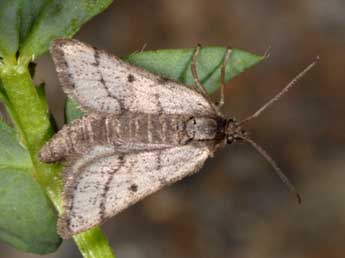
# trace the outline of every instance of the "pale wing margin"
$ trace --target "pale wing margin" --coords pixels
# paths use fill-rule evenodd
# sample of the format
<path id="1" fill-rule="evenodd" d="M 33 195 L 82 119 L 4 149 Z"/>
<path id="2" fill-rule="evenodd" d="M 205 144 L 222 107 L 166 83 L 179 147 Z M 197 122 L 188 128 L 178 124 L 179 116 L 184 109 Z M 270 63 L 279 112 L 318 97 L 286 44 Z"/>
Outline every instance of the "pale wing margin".
<path id="1" fill-rule="evenodd" d="M 99 224 L 147 196 L 157 191 L 163 187 L 179 180 L 186 176 L 198 171 L 210 154 L 209 148 L 190 145 L 185 145 L 171 148 L 130 153 L 115 152 L 113 147 L 98 146 L 94 148 L 90 152 L 74 162 L 65 172 L 65 183 L 63 195 L 64 207 L 64 214 L 59 218 L 58 227 L 59 234 L 64 238 L 68 238 L 75 234 L 86 230 L 93 226 Z"/>
<path id="2" fill-rule="evenodd" d="M 92 111 L 110 113 L 120 113 L 124 111 L 150 113 L 155 113 L 190 115 L 215 115 L 215 110 L 211 105 L 202 95 L 182 84 L 174 81 L 168 80 L 127 63 L 115 56 L 94 48 L 88 45 L 75 40 L 67 39 L 55 40 L 50 50 L 52 54 L 58 75 L 64 91 L 73 99 L 79 103 L 82 109 L 86 111 Z"/>

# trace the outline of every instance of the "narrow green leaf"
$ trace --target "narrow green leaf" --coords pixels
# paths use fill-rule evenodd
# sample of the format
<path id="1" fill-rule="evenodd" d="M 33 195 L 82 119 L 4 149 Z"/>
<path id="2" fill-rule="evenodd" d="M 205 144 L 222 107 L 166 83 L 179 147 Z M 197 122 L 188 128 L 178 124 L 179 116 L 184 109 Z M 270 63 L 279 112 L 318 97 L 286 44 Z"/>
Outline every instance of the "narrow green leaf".
<path id="1" fill-rule="evenodd" d="M 92 228 L 87 231 L 73 236 L 74 239 L 78 245 L 80 251 L 84 258 L 116 258 L 112 251 L 107 239 L 106 238 L 102 232 L 99 226 L 97 226 Z"/>
<path id="2" fill-rule="evenodd" d="M 56 232 L 56 216 L 45 194 L 37 182 L 28 174 L 19 169 L 0 169 L 0 239 L 20 250 L 40 254 L 44 254 L 53 252 L 59 247 L 61 240 Z"/>
<path id="3" fill-rule="evenodd" d="M 90 19 L 105 9 L 113 0 L 52 0 L 49 4 L 45 5 L 40 15 L 36 20 L 28 36 L 23 43 L 20 50 L 21 57 L 25 59 L 29 59 L 33 56 L 37 57 L 45 52 L 49 47 L 51 41 L 56 38 L 66 38 L 70 37 L 79 30 L 82 25 Z"/>
<path id="4" fill-rule="evenodd" d="M 187 85 L 193 85 L 193 80 L 190 67 L 194 50 L 195 49 L 180 49 L 172 50 L 167 50 L 147 51 L 131 54 L 129 57 L 125 58 L 128 62 L 152 72 L 173 80 L 179 81 Z M 220 80 L 221 68 L 226 48 L 220 47 L 204 47 L 201 50 L 196 63 L 198 75 L 202 83 L 209 93 L 212 93 L 219 89 L 220 85 Z M 234 48 L 227 63 L 225 77 L 226 82 L 247 69 L 257 64 L 264 59 L 264 57 L 255 55 L 245 51 Z M 66 121 L 67 123 L 82 116 L 82 112 L 78 109 L 77 104 L 70 100 L 67 100 L 66 104 L 65 113 Z"/>

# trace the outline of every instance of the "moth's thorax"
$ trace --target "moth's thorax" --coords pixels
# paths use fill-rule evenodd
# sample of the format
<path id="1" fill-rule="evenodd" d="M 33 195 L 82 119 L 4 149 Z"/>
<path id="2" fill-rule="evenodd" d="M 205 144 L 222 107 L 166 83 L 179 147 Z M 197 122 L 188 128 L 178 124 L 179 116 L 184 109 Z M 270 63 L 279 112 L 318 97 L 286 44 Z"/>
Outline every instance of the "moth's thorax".
<path id="1" fill-rule="evenodd" d="M 212 140 L 216 138 L 218 131 L 219 133 L 218 123 L 215 119 L 207 117 L 191 117 L 186 123 L 186 130 L 187 134 L 191 139 L 196 140 Z"/>

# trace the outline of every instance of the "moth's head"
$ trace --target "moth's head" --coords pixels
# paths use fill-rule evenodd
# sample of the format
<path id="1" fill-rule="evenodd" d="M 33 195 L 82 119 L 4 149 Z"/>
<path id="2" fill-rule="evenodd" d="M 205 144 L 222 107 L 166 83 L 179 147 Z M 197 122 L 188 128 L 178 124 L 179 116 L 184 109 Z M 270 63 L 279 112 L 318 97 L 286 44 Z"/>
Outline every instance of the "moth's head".
<path id="1" fill-rule="evenodd" d="M 239 140 L 242 140 L 248 136 L 247 131 L 243 129 L 243 127 L 233 118 L 229 118 L 226 123 L 225 131 L 226 139 L 227 144 L 231 144 Z"/>

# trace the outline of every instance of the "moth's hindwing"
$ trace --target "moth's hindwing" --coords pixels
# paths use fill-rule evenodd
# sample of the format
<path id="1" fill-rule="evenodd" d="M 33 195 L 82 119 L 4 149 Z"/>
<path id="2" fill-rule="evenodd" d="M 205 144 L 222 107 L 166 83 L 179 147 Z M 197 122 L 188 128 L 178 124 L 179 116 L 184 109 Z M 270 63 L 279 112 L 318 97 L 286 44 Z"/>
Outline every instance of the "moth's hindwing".
<path id="1" fill-rule="evenodd" d="M 182 84 L 174 81 L 168 80 L 137 67 L 131 65 L 112 55 L 75 40 L 56 40 L 52 46 L 51 51 L 58 75 L 64 91 L 73 99 L 78 102 L 82 109 L 86 111 L 120 114 L 125 111 L 134 112 L 191 115 L 214 115 L 215 111 L 207 100 L 202 95 Z"/>
<path id="2" fill-rule="evenodd" d="M 64 178 L 65 184 L 63 196 L 64 206 L 64 213 L 59 220 L 58 227 L 59 234 L 64 238 L 68 238 L 75 234 L 86 230 L 95 225 L 102 223 L 108 218 L 114 215 L 159 189 L 184 177 L 197 171 L 203 164 L 209 155 L 209 151 L 208 147 L 188 145 L 169 148 L 146 151 L 128 152 L 123 152 L 115 151 L 113 146 L 96 146 L 89 153 L 82 156 L 77 159 L 68 167 L 64 173 Z"/>

